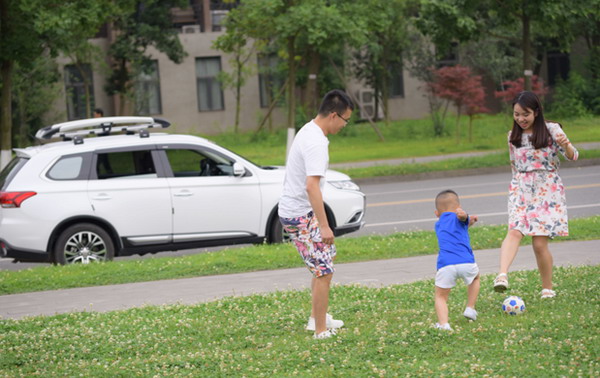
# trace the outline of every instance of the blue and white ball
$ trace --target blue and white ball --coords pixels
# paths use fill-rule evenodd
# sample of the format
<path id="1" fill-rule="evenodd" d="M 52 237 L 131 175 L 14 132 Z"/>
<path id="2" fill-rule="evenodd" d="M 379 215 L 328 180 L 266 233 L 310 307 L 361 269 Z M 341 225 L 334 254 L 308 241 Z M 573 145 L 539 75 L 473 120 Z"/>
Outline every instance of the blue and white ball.
<path id="1" fill-rule="evenodd" d="M 513 315 L 519 315 L 525 312 L 526 307 L 524 301 L 520 297 L 516 296 L 508 296 L 504 301 L 502 305 L 502 309 L 506 314 Z"/>

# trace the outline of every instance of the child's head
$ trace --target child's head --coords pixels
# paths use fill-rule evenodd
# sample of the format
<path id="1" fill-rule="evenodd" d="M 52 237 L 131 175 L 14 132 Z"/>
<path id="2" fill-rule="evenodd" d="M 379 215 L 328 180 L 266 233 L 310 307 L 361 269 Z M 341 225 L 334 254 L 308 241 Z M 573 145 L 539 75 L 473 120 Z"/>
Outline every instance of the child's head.
<path id="1" fill-rule="evenodd" d="M 460 203 L 458 195 L 455 191 L 449 189 L 441 192 L 436 196 L 435 203 L 436 208 L 435 213 L 438 218 L 442 213 L 447 212 L 454 212 L 460 207 Z"/>

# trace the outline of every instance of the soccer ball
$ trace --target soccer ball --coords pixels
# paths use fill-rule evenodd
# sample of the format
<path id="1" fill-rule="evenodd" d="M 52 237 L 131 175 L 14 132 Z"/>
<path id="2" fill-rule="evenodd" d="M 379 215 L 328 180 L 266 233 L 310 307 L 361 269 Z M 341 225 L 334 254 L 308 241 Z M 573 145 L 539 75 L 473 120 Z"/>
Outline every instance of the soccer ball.
<path id="1" fill-rule="evenodd" d="M 502 305 L 502 309 L 506 314 L 513 315 L 519 315 L 525 312 L 526 307 L 524 301 L 520 297 L 516 296 L 508 296 L 504 301 Z"/>

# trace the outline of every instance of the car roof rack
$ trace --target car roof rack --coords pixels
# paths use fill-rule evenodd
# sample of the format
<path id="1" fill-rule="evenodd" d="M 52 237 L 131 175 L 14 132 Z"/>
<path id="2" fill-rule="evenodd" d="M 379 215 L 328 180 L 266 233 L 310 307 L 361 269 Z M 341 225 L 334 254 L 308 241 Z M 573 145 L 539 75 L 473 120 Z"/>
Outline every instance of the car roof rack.
<path id="1" fill-rule="evenodd" d="M 169 122 L 163 119 L 150 117 L 141 117 L 127 116 L 125 117 L 104 117 L 79 120 L 55 124 L 38 130 L 35 136 L 38 140 L 45 141 L 57 138 L 62 138 L 62 140 L 73 140 L 75 144 L 79 144 L 83 143 L 83 137 L 88 136 L 104 136 L 119 133 L 134 134 L 139 131 L 141 137 L 149 137 L 148 129 L 161 128 L 166 128 L 170 126 Z"/>

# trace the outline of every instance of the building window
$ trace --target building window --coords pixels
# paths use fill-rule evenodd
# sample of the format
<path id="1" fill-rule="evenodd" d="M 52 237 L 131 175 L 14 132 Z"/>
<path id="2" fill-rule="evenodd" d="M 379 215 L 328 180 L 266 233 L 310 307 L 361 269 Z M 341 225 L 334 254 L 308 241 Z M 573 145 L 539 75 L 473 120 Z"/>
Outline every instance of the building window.
<path id="1" fill-rule="evenodd" d="M 94 107 L 94 91 L 92 71 L 90 64 L 82 64 L 78 65 L 69 65 L 65 66 L 65 85 L 67 104 L 68 119 L 72 120 L 90 118 L 92 115 L 87 112 L 87 108 L 91 111 Z M 89 108 L 86 106 L 89 100 Z"/>
<path id="2" fill-rule="evenodd" d="M 220 57 L 213 57 L 209 58 L 196 58 L 196 75 L 197 83 L 198 105 L 199 111 L 224 110 L 223 94 L 217 77 L 221 70 L 221 64 Z"/>
<path id="3" fill-rule="evenodd" d="M 154 60 L 152 64 L 150 71 L 145 73 L 145 72 L 140 73 L 137 77 L 135 85 L 135 92 L 136 114 L 143 115 L 149 115 L 162 114 L 159 72 L 158 65 L 158 61 Z"/>
<path id="4" fill-rule="evenodd" d="M 272 102 L 279 92 L 283 84 L 283 80 L 279 77 L 277 68 L 279 63 L 279 58 L 274 54 L 270 55 L 263 55 L 258 57 L 259 79 L 260 105 L 262 108 L 266 108 L 270 106 Z M 281 96 L 278 102 L 278 105 L 282 105 L 284 100 L 284 96 Z"/>
<path id="5" fill-rule="evenodd" d="M 393 65 L 389 68 L 390 77 L 390 81 L 389 96 L 392 97 L 404 97 L 404 93 L 403 70 L 403 66 L 401 62 L 397 64 Z"/>
<path id="6" fill-rule="evenodd" d="M 436 51 L 438 58 L 437 64 L 438 68 L 449 66 L 454 66 L 459 63 L 459 59 L 458 44 L 453 42 L 448 50 L 443 52 Z"/>
<path id="7" fill-rule="evenodd" d="M 211 15 L 212 31 L 215 32 L 225 31 L 224 20 L 229 12 L 226 10 L 211 10 Z"/>

